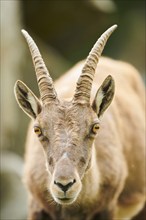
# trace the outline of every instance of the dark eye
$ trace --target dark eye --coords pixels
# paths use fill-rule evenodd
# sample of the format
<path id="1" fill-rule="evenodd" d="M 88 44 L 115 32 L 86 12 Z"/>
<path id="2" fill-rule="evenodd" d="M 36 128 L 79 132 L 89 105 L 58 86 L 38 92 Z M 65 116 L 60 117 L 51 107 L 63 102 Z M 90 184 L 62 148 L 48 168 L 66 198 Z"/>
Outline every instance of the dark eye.
<path id="1" fill-rule="evenodd" d="M 99 129 L 100 128 L 99 123 L 95 123 L 92 127 L 92 131 L 95 135 Z"/>
<path id="2" fill-rule="evenodd" d="M 42 134 L 41 128 L 37 126 L 35 126 L 34 129 L 34 131 L 39 138 Z"/>

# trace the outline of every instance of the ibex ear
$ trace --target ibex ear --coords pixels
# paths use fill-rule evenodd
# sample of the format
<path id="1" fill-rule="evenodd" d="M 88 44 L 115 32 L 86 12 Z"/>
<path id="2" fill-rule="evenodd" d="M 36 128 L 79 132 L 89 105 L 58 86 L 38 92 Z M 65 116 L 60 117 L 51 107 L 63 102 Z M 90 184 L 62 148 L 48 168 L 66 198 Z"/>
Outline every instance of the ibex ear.
<path id="1" fill-rule="evenodd" d="M 18 80 L 15 84 L 14 91 L 16 99 L 20 107 L 28 116 L 34 119 L 41 111 L 41 104 L 37 97 L 33 94 L 33 93 L 23 82 Z"/>
<path id="2" fill-rule="evenodd" d="M 100 118 L 100 117 L 108 107 L 110 104 L 113 98 L 115 89 L 115 84 L 113 79 L 112 76 L 109 75 L 104 81 L 100 87 L 97 92 L 94 100 L 92 106 L 93 110 L 97 113 L 98 117 Z"/>

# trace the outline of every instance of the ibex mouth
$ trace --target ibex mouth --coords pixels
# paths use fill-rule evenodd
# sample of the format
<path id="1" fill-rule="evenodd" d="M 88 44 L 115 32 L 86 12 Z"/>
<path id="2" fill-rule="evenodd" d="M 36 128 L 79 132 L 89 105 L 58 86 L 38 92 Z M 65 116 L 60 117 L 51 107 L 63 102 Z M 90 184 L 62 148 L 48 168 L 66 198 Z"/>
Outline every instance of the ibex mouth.
<path id="1" fill-rule="evenodd" d="M 56 198 L 56 202 L 62 205 L 72 204 L 75 200 L 75 198 L 70 198 L 65 197 L 61 198 Z"/>

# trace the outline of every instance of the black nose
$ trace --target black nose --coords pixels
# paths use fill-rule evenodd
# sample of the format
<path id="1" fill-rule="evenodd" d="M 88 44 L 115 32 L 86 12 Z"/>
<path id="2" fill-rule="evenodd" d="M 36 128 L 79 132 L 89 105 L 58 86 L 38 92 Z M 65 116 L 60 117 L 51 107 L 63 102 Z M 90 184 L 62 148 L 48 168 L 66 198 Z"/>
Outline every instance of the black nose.
<path id="1" fill-rule="evenodd" d="M 70 182 L 65 185 L 59 182 L 55 181 L 54 180 L 54 184 L 58 186 L 62 191 L 66 192 L 76 181 L 75 178 L 74 180 Z"/>

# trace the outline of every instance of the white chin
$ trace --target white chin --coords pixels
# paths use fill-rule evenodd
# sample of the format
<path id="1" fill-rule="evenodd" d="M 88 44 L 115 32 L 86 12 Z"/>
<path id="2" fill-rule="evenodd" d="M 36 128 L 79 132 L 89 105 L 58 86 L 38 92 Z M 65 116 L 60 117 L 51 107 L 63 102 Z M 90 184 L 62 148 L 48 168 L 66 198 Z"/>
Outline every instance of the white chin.
<path id="1" fill-rule="evenodd" d="M 69 205 L 73 203 L 76 199 L 77 198 L 58 198 L 54 197 L 55 202 L 59 203 L 57 204 L 65 205 Z"/>

